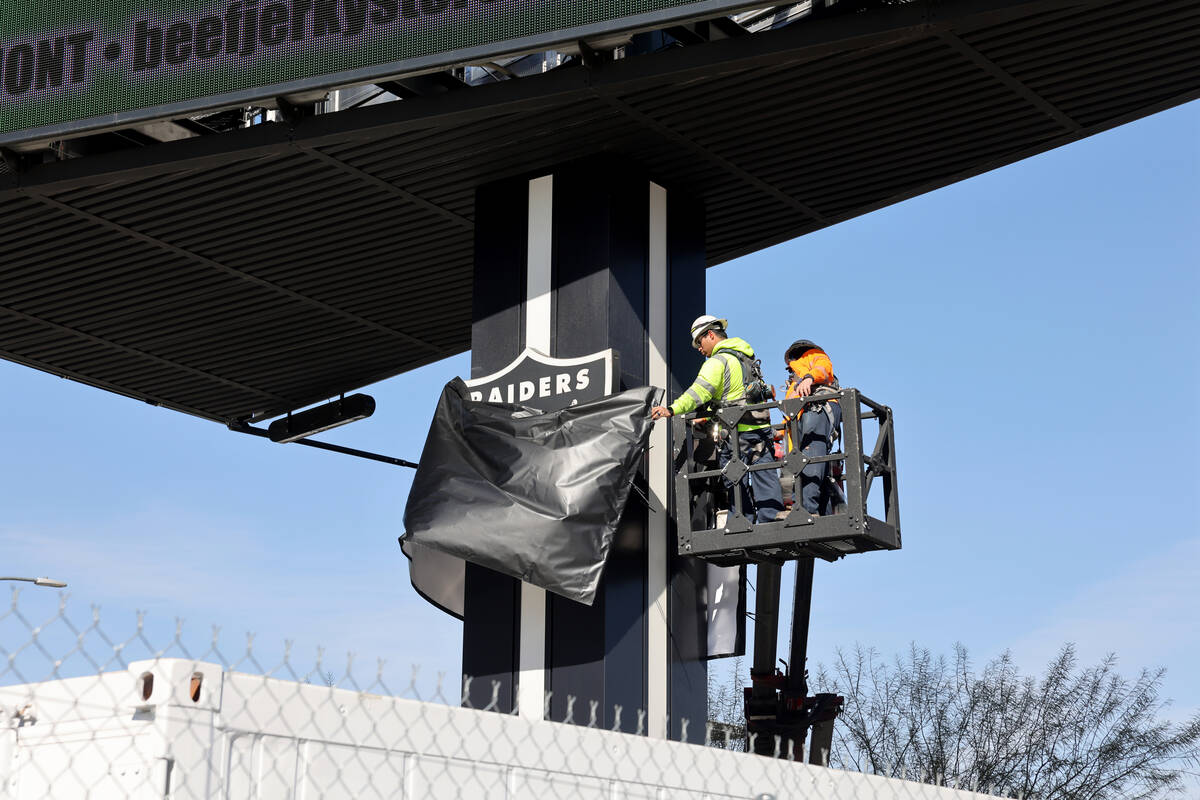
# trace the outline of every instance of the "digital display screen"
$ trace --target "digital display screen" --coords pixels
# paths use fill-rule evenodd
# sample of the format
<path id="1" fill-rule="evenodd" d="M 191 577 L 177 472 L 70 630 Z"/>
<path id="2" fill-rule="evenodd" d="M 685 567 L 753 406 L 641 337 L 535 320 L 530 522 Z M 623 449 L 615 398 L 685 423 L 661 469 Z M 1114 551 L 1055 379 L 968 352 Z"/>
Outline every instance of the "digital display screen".
<path id="1" fill-rule="evenodd" d="M 725 0 L 313 0 L 41 0 L 7 4 L 0 18 L 0 144 L 168 116 L 311 89 L 368 82 L 378 78 L 442 66 L 594 36 L 598 34 L 720 12 L 735 5 Z"/>

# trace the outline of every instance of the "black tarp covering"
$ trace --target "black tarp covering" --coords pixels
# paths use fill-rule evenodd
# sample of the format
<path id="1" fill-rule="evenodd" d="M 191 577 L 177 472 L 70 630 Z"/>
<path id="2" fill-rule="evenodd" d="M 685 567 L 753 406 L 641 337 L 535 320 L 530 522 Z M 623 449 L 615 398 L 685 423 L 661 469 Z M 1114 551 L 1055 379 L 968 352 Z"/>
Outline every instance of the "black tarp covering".
<path id="1" fill-rule="evenodd" d="M 648 414 L 660 391 L 650 387 L 641 387 L 558 411 L 544 413 L 526 407 L 470 401 L 466 385 L 457 378 L 443 389 L 405 508 L 403 541 L 479 564 L 588 605 L 593 602 L 610 546 L 653 424 Z"/>

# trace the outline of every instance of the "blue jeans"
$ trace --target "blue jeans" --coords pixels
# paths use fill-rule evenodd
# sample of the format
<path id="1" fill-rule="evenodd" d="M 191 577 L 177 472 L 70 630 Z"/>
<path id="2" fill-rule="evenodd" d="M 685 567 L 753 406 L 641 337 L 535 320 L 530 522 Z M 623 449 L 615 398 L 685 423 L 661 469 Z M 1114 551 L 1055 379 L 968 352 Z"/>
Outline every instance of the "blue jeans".
<path id="1" fill-rule="evenodd" d="M 741 493 L 743 513 L 755 523 L 772 522 L 784 508 L 778 468 L 748 472 L 739 482 L 738 489 Z M 748 467 L 752 465 L 774 460 L 772 429 L 767 428 L 739 433 L 739 459 Z M 731 446 L 732 438 L 732 433 L 722 439 L 718 455 L 719 463 L 722 468 L 731 460 L 732 451 Z M 733 495 L 733 483 L 726 481 L 726 488 L 730 496 L 730 507 L 734 508 Z"/>
<path id="2" fill-rule="evenodd" d="M 798 477 L 798 498 L 806 512 L 828 515 L 833 514 L 834 506 L 845 502 L 840 493 L 828 478 L 831 474 L 832 461 L 806 465 Z M 800 416 L 800 451 L 806 458 L 829 455 L 829 444 L 833 428 L 829 415 L 818 408 L 809 408 Z M 840 404 L 827 403 L 833 414 L 835 424 L 840 428 L 841 420 Z"/>

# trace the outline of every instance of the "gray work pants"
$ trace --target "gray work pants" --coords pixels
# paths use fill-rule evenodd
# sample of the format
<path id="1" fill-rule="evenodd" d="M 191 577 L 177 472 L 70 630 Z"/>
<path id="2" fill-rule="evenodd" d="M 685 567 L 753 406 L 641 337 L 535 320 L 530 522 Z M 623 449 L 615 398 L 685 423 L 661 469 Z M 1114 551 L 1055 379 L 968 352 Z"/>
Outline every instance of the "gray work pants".
<path id="1" fill-rule="evenodd" d="M 835 506 L 845 503 L 840 492 L 830 478 L 832 461 L 806 465 L 798 477 L 798 499 L 807 512 L 825 515 L 833 514 Z M 842 417 L 839 403 L 827 403 L 834 415 L 832 425 L 829 414 L 818 407 L 809 407 L 800 417 L 800 451 L 806 458 L 828 455 L 834 426 L 840 429 Z"/>
<path id="2" fill-rule="evenodd" d="M 756 523 L 774 521 L 784 507 L 777 468 L 751 472 L 744 476 L 739 483 L 738 489 L 741 493 L 743 514 Z M 747 466 L 775 460 L 773 446 L 773 432 L 769 427 L 760 430 L 739 432 L 739 458 Z M 718 453 L 719 463 L 722 468 L 731 460 L 731 434 L 723 438 Z M 730 499 L 730 506 L 733 507 L 733 485 L 726 481 Z"/>

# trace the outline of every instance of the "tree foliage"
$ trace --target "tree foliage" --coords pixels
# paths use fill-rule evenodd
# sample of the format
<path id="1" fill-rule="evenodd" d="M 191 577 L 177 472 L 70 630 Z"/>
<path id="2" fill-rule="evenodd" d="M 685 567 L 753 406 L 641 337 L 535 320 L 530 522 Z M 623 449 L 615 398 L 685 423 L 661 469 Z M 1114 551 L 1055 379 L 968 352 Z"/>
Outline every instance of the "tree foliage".
<path id="1" fill-rule="evenodd" d="M 965 648 L 959 645 L 950 660 L 915 646 L 889 663 L 872 650 L 857 647 L 849 653 L 839 651 L 831 667 L 821 666 L 810 682 L 811 691 L 835 692 L 845 697 L 845 710 L 836 723 L 831 766 L 970 788 L 1005 796 L 1058 800 L 1141 799 L 1161 796 L 1182 788 L 1185 774 L 1200 763 L 1200 713 L 1183 724 L 1173 724 L 1160 716 L 1168 704 L 1159 695 L 1164 670 L 1144 670 L 1132 681 L 1116 673 L 1116 656 L 1109 656 L 1093 667 L 1080 667 L 1073 646 L 1064 646 L 1040 678 L 1022 675 L 1007 652 L 975 673 Z"/>
<path id="2" fill-rule="evenodd" d="M 733 659 L 730 672 L 719 678 L 713 664 L 709 664 L 707 693 L 708 705 L 708 728 L 707 737 L 712 744 L 721 748 L 735 750 L 746 750 L 746 729 L 743 703 L 744 659 L 739 656 Z"/>

